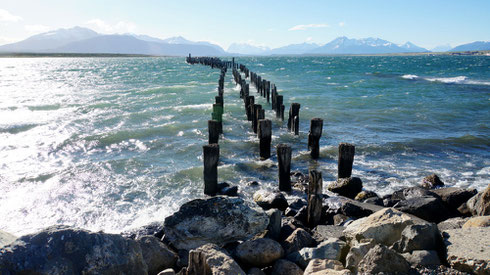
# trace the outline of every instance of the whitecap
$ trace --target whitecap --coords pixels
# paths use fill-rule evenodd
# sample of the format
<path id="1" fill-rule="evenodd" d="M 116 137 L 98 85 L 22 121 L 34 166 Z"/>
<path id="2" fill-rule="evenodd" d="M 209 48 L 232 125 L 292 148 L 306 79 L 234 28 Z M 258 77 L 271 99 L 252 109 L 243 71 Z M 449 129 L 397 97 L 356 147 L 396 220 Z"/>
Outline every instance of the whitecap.
<path id="1" fill-rule="evenodd" d="M 420 78 L 416 75 L 411 74 L 407 74 L 402 76 L 400 76 L 404 79 L 414 80 Z"/>
<path id="2" fill-rule="evenodd" d="M 212 104 L 190 104 L 192 105 L 175 106 L 171 109 L 173 109 L 177 111 L 181 111 L 185 109 L 204 109 L 211 108 L 212 106 Z"/>
<path id="3" fill-rule="evenodd" d="M 449 77 L 431 78 L 425 78 L 425 80 L 433 82 L 439 82 L 449 84 L 460 84 L 464 83 L 467 78 L 466 76 L 458 76 L 454 77 Z"/>

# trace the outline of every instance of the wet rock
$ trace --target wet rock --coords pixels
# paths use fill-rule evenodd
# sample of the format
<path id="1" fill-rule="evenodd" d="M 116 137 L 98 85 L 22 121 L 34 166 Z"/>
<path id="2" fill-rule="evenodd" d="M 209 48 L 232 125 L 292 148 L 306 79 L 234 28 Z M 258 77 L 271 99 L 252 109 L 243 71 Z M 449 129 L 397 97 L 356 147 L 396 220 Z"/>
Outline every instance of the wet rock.
<path id="1" fill-rule="evenodd" d="M 441 222 L 437 224 L 439 231 L 442 232 L 451 229 L 457 229 L 462 228 L 463 224 L 467 222 L 469 218 L 455 217 L 456 218 L 451 218 Z"/>
<path id="2" fill-rule="evenodd" d="M 467 201 L 467 206 L 469 210 L 472 215 L 480 215 L 478 216 L 490 215 L 490 184 L 489 184 L 486 189 L 481 192 L 477 193 L 477 194 Z"/>
<path id="3" fill-rule="evenodd" d="M 344 268 L 341 262 L 335 260 L 321 259 L 314 259 L 309 262 L 309 263 L 304 272 L 304 275 L 347 275 L 352 273 L 348 270 Z"/>
<path id="4" fill-rule="evenodd" d="M 279 240 L 282 241 L 289 237 L 297 228 L 305 228 L 304 224 L 301 222 L 293 218 L 289 217 L 286 217 L 282 219 L 281 233 L 280 234 Z"/>
<path id="5" fill-rule="evenodd" d="M 163 243 L 157 238 L 153 236 L 144 236 L 137 239 L 137 240 L 142 250 L 144 260 L 147 265 L 149 274 L 156 274 L 160 271 L 165 269 L 174 267 L 176 263 L 178 258 L 176 253 L 172 251 Z"/>
<path id="6" fill-rule="evenodd" d="M 271 239 L 265 238 L 262 238 L 243 242 L 242 244 L 238 245 L 235 251 L 235 255 L 238 260 L 243 263 L 250 266 L 260 267 L 264 267 L 268 266 L 272 264 L 277 260 L 283 257 L 284 251 L 281 245 L 277 242 Z"/>
<path id="7" fill-rule="evenodd" d="M 428 189 L 432 189 L 439 188 L 444 186 L 444 184 L 436 174 L 432 174 L 423 178 L 421 186 L 424 188 Z"/>
<path id="8" fill-rule="evenodd" d="M 400 200 L 398 201 L 406 200 L 423 197 L 432 197 L 440 199 L 440 198 L 433 190 L 429 190 L 419 187 L 409 187 L 394 192 L 391 197 L 392 200 Z"/>
<path id="9" fill-rule="evenodd" d="M 339 239 L 343 238 L 343 231 L 345 228 L 344 226 L 328 225 L 317 225 L 312 231 L 312 236 L 318 244 L 330 238 L 334 238 Z"/>
<path id="10" fill-rule="evenodd" d="M 234 197 L 238 196 L 238 186 L 234 186 L 230 187 L 225 187 L 222 189 L 221 189 L 219 193 L 223 195 L 228 196 Z"/>
<path id="11" fill-rule="evenodd" d="M 275 262 L 272 269 L 271 275 L 303 275 L 303 270 L 294 263 L 290 261 L 282 259 L 280 259 Z"/>
<path id="12" fill-rule="evenodd" d="M 153 236 L 160 239 L 162 238 L 164 234 L 163 227 L 163 223 L 161 222 L 153 222 L 149 224 L 141 227 L 126 231 L 119 233 L 123 236 L 127 238 L 134 239 L 141 238 L 139 237 L 146 236 Z"/>
<path id="13" fill-rule="evenodd" d="M 307 204 L 306 200 L 302 199 L 298 199 L 294 200 L 290 205 L 289 203 L 289 207 L 293 209 L 298 210 L 305 206 L 307 206 Z"/>
<path id="14" fill-rule="evenodd" d="M 199 272 L 189 272 L 189 275 L 205 274 L 202 271 L 203 270 L 202 266 L 206 270 L 206 274 L 221 275 L 244 275 L 246 274 L 234 260 L 224 250 L 220 249 L 217 245 L 213 244 L 206 244 L 194 250 L 191 250 L 189 257 L 189 266 L 188 270 L 194 270 Z M 204 266 L 199 265 L 203 262 Z M 199 261 L 195 261 L 197 257 Z"/>
<path id="15" fill-rule="evenodd" d="M 357 201 L 363 202 L 364 201 L 369 198 L 379 198 L 379 197 L 375 192 L 371 191 L 363 190 L 356 195 L 354 199 Z"/>
<path id="16" fill-rule="evenodd" d="M 401 253 L 410 252 L 416 250 L 437 250 L 437 243 L 441 242 L 439 241 L 440 236 L 438 228 L 435 224 L 418 224 L 414 225 L 408 225 L 402 232 L 400 240 L 393 244 L 393 249 Z"/>
<path id="17" fill-rule="evenodd" d="M 477 228 L 455 229 L 445 231 L 443 235 L 447 254 L 447 261 L 450 265 L 453 268 L 460 271 L 478 274 L 490 274 L 490 227 L 481 227 Z"/>
<path id="18" fill-rule="evenodd" d="M 13 242 L 17 239 L 17 237 L 7 232 L 3 231 L 0 230 L 0 248 L 9 244 Z"/>
<path id="19" fill-rule="evenodd" d="M 292 261 L 299 265 L 300 267 L 305 268 L 312 259 L 322 259 L 341 260 L 343 256 L 347 253 L 346 249 L 347 245 L 345 242 L 335 238 L 331 238 L 326 240 L 321 243 L 316 247 L 307 247 L 303 248 L 297 252 L 290 253 L 287 258 Z"/>
<path id="20" fill-rule="evenodd" d="M 252 182 L 248 182 L 247 185 L 250 186 L 255 186 L 253 187 L 259 186 L 259 183 L 256 181 L 250 181 Z"/>
<path id="21" fill-rule="evenodd" d="M 316 242 L 308 232 L 301 228 L 297 228 L 282 244 L 285 254 L 286 255 L 299 250 L 305 247 L 310 247 L 315 246 Z"/>
<path id="22" fill-rule="evenodd" d="M 476 189 L 466 189 L 454 187 L 449 187 L 447 188 L 442 188 L 434 190 L 432 191 L 435 193 L 440 196 L 440 197 L 450 208 L 455 210 L 460 207 L 463 203 L 465 203 L 472 197 L 477 193 Z"/>
<path id="23" fill-rule="evenodd" d="M 267 236 L 272 239 L 277 240 L 279 240 L 281 231 L 282 221 L 282 214 L 280 210 L 276 209 L 271 209 L 266 212 L 269 216 L 269 224 L 267 228 L 268 232 Z"/>
<path id="24" fill-rule="evenodd" d="M 347 202 L 342 205 L 341 210 L 342 214 L 343 214 L 349 217 L 355 218 L 359 218 L 368 216 L 374 212 L 370 209 L 366 209 L 363 205 L 356 204 L 349 202 Z"/>
<path id="25" fill-rule="evenodd" d="M 66 226 L 51 226 L 37 233 L 23 236 L 7 246 L 0 248 L 0 274 L 28 274 L 34 270 L 38 274 L 131 274 L 147 274 L 148 270 L 144 260 L 141 248 L 138 242 L 115 234 L 97 233 Z"/>
<path id="26" fill-rule="evenodd" d="M 376 245 L 376 242 L 372 239 L 363 239 L 358 241 L 354 239 L 351 243 L 351 247 L 346 257 L 346 268 L 347 268 L 355 273 L 359 272 L 358 271 L 357 268 L 359 263 L 360 263 L 363 258 L 369 251 L 372 248 Z"/>
<path id="27" fill-rule="evenodd" d="M 425 196 L 427 197 L 412 198 L 398 202 L 394 207 L 396 209 L 403 212 L 408 213 L 430 222 L 438 223 L 451 217 L 452 213 L 440 199 L 433 197 L 429 197 Z"/>
<path id="28" fill-rule="evenodd" d="M 481 227 L 486 227 L 490 226 L 490 216 L 476 216 L 476 217 L 469 218 L 467 222 L 463 224 L 462 228 Z"/>
<path id="29" fill-rule="evenodd" d="M 441 264 L 437 251 L 433 250 L 414 250 L 413 252 L 407 253 L 402 254 L 402 255 L 407 261 L 410 265 L 414 267 L 417 266 L 436 267 L 440 265 Z"/>
<path id="30" fill-rule="evenodd" d="M 409 225 L 425 222 L 418 221 L 406 214 L 391 208 L 385 208 L 367 217 L 356 220 L 349 224 L 344 231 L 344 233 L 348 239 L 355 239 L 359 240 L 364 239 L 373 239 L 377 242 L 389 246 L 400 239 L 402 231 Z"/>
<path id="31" fill-rule="evenodd" d="M 358 269 L 360 273 L 375 274 L 383 272 L 385 274 L 387 273 L 408 274 L 410 267 L 409 263 L 399 254 L 383 245 L 376 245 L 375 247 L 369 250 L 369 251 L 363 258 L 359 264 Z"/>
<path id="32" fill-rule="evenodd" d="M 350 177 L 348 178 L 341 178 L 336 181 L 329 184 L 328 189 L 330 191 L 349 198 L 354 199 L 358 193 L 362 191 L 362 182 L 360 178 L 356 177 Z"/>
<path id="33" fill-rule="evenodd" d="M 235 241 L 247 239 L 263 231 L 267 228 L 269 221 L 267 214 L 261 210 L 252 208 L 246 205 L 244 201 L 239 198 L 214 197 L 205 200 L 199 199 L 191 201 L 182 205 L 178 212 L 166 218 L 164 226 L 165 236 L 172 245 L 178 249 L 193 249 L 207 243 L 214 243 L 220 245 Z"/>
<path id="34" fill-rule="evenodd" d="M 382 199 L 377 197 L 370 197 L 372 198 L 368 198 L 363 201 L 365 203 L 373 204 L 376 205 L 380 206 L 384 206 L 384 203 Z"/>
<path id="35" fill-rule="evenodd" d="M 280 192 L 270 192 L 263 190 L 261 190 L 256 192 L 253 196 L 253 200 L 261 207 L 265 210 L 268 210 L 272 208 L 276 208 L 282 211 L 283 211 L 288 207 L 288 203 L 286 199 L 282 193 Z"/>

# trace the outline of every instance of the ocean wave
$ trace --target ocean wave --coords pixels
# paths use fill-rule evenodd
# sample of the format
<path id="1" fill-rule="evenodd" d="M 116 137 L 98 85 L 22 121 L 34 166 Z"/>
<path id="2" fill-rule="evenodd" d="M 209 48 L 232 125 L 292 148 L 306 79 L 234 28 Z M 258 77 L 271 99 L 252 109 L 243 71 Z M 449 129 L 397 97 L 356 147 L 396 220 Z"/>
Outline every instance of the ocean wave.
<path id="1" fill-rule="evenodd" d="M 176 106 L 172 107 L 172 109 L 177 111 L 181 111 L 185 109 L 205 109 L 212 108 L 212 105 L 214 104 L 192 104 L 190 105 Z"/>
<path id="2" fill-rule="evenodd" d="M 407 74 L 400 77 L 402 78 L 412 80 L 414 80 L 420 78 L 416 75 L 411 74 Z"/>
<path id="3" fill-rule="evenodd" d="M 40 125 L 37 124 L 23 124 L 19 125 L 13 125 L 4 127 L 0 126 L 0 133 L 4 133 L 15 134 L 22 132 L 27 131 L 36 127 Z"/>
<path id="4" fill-rule="evenodd" d="M 432 82 L 439 82 L 449 84 L 465 84 L 465 82 L 467 79 L 467 77 L 465 76 L 458 76 L 454 77 L 448 77 L 430 78 L 431 77 L 423 78 L 426 80 Z"/>

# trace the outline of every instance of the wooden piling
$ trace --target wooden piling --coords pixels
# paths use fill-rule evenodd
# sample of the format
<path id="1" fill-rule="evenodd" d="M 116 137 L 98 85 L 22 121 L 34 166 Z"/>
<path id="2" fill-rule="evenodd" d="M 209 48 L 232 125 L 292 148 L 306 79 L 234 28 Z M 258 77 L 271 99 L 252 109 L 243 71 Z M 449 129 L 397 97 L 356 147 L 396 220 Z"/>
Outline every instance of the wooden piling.
<path id="1" fill-rule="evenodd" d="M 248 121 L 252 121 L 253 119 L 253 112 L 254 100 L 254 96 L 250 96 L 246 97 L 246 99 L 245 106 L 247 118 Z"/>
<path id="2" fill-rule="evenodd" d="M 352 168 L 354 159 L 355 151 L 355 147 L 353 144 L 345 143 L 340 143 L 339 146 L 338 170 L 338 178 L 347 178 L 351 176 L 352 172 Z"/>
<path id="3" fill-rule="evenodd" d="M 293 127 L 294 133 L 295 135 L 299 135 L 299 116 L 295 116 L 293 122 L 292 129 Z"/>
<path id="4" fill-rule="evenodd" d="M 319 157 L 319 147 L 320 139 L 322 134 L 323 120 L 320 118 L 312 118 L 310 124 L 310 129 L 308 137 L 308 150 L 311 150 L 310 154 L 313 159 L 318 159 Z"/>
<path id="5" fill-rule="evenodd" d="M 290 110 L 289 108 L 288 126 L 288 130 L 290 131 L 294 131 L 295 129 L 293 128 L 294 120 L 296 116 L 299 116 L 300 104 L 298 103 L 291 103 Z"/>
<path id="6" fill-rule="evenodd" d="M 276 148 L 277 152 L 278 164 L 279 188 L 280 191 L 291 191 L 290 169 L 291 165 L 291 147 L 286 144 L 279 144 Z"/>
<path id="7" fill-rule="evenodd" d="M 282 95 L 278 95 L 277 97 L 276 106 L 277 107 L 276 112 L 276 118 L 281 118 L 281 107 L 283 104 L 283 97 Z"/>
<path id="8" fill-rule="evenodd" d="M 307 203 L 307 222 L 310 228 L 314 227 L 320 223 L 322 211 L 322 188 L 323 190 L 322 176 L 321 172 L 314 170 L 309 170 L 309 181 Z"/>
<path id="9" fill-rule="evenodd" d="M 218 184 L 217 177 L 218 179 L 217 169 L 219 158 L 219 146 L 220 145 L 216 144 L 203 145 L 203 155 L 204 169 L 203 173 L 204 181 L 204 193 L 207 195 L 215 195 L 218 191 Z"/>
<path id="10" fill-rule="evenodd" d="M 271 143 L 272 127 L 271 121 L 267 119 L 260 119 L 258 125 L 258 130 L 257 134 L 260 141 L 260 159 L 263 160 L 270 158 L 270 147 Z"/>
<path id="11" fill-rule="evenodd" d="M 257 128 L 259 118 L 260 120 L 262 106 L 259 104 L 254 104 L 253 113 L 252 128 L 254 133 L 257 133 Z"/>
<path id="12" fill-rule="evenodd" d="M 211 144 L 216 144 L 218 143 L 221 127 L 220 122 L 219 122 L 215 120 L 208 120 L 208 128 L 209 136 L 208 143 Z"/>

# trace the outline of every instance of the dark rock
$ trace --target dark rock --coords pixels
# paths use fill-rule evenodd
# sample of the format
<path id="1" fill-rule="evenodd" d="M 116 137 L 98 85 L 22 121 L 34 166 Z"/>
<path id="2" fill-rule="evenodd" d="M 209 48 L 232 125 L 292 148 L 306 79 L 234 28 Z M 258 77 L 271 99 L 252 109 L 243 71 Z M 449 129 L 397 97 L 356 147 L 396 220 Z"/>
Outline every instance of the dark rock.
<path id="1" fill-rule="evenodd" d="M 406 200 L 415 198 L 426 197 L 431 197 L 440 198 L 437 194 L 432 191 L 419 187 L 408 187 L 410 188 L 406 188 L 394 192 L 391 197 L 392 200 Z"/>
<path id="2" fill-rule="evenodd" d="M 247 275 L 266 275 L 266 273 L 259 268 L 255 267 L 249 269 Z"/>
<path id="3" fill-rule="evenodd" d="M 226 182 L 220 182 L 222 183 L 218 183 L 218 192 L 219 192 L 223 189 L 231 186 L 230 185 L 230 184 Z"/>
<path id="4" fill-rule="evenodd" d="M 250 181 L 252 182 L 248 182 L 247 185 L 250 186 L 259 186 L 259 183 L 256 181 Z"/>
<path id="5" fill-rule="evenodd" d="M 434 190 L 432 191 L 441 197 L 442 201 L 443 201 L 451 208 L 455 210 L 460 207 L 463 203 L 465 203 L 472 197 L 477 193 L 476 189 L 465 189 L 454 187 L 450 187 L 446 188 L 442 188 Z"/>
<path id="6" fill-rule="evenodd" d="M 386 207 L 392 207 L 397 204 L 400 200 L 396 199 L 387 198 L 383 199 L 383 206 Z"/>
<path id="7" fill-rule="evenodd" d="M 297 220 L 293 218 L 289 217 L 286 217 L 282 219 L 282 223 L 280 236 L 279 240 L 282 241 L 289 237 L 297 228 L 305 228 L 304 224 Z"/>
<path id="8" fill-rule="evenodd" d="M 467 204 L 466 204 L 469 210 L 472 215 L 477 215 L 481 216 L 486 215 L 490 215 L 490 184 L 489 184 L 486 189 L 481 192 L 478 193 L 470 199 L 468 200 Z"/>
<path id="9" fill-rule="evenodd" d="M 275 240 L 279 240 L 281 231 L 282 223 L 282 214 L 280 210 L 276 209 L 272 209 L 267 211 L 267 213 L 269 216 L 269 224 L 267 228 L 268 232 L 267 237 L 268 237 Z"/>
<path id="10" fill-rule="evenodd" d="M 433 250 L 414 250 L 413 252 L 401 254 L 413 267 L 417 266 L 436 267 L 440 265 L 441 263 L 437 251 Z"/>
<path id="11" fill-rule="evenodd" d="M 135 239 L 139 238 L 143 236 L 153 236 L 160 239 L 163 237 L 164 233 L 163 227 L 163 223 L 161 222 L 154 222 L 147 225 L 127 231 L 121 232 L 120 234 L 126 238 Z"/>
<path id="12" fill-rule="evenodd" d="M 412 198 L 398 202 L 394 207 L 394 208 L 403 212 L 408 213 L 430 222 L 438 223 L 451 217 L 452 213 L 440 199 L 433 197 L 420 197 L 418 198 Z"/>
<path id="13" fill-rule="evenodd" d="M 338 181 L 333 182 L 328 186 L 328 190 L 330 191 L 338 194 L 352 199 L 355 198 L 358 193 L 362 191 L 362 182 L 360 178 L 356 177 L 351 177 L 347 178 L 341 178 L 336 180 Z"/>
<path id="14" fill-rule="evenodd" d="M 275 262 L 272 268 L 272 270 L 271 275 L 303 275 L 303 270 L 294 263 L 290 261 L 282 259 L 280 259 Z"/>
<path id="15" fill-rule="evenodd" d="M 371 197 L 366 199 L 362 202 L 372 204 L 380 206 L 384 206 L 384 203 L 382 199 L 378 197 Z"/>
<path id="16" fill-rule="evenodd" d="M 253 196 L 254 201 L 261 207 L 265 210 L 268 210 L 272 208 L 276 208 L 282 211 L 283 211 L 288 207 L 288 203 L 286 199 L 282 193 L 280 192 L 270 192 L 263 190 L 261 190 L 256 192 Z"/>
<path id="17" fill-rule="evenodd" d="M 307 223 L 307 206 L 303 206 L 297 213 L 294 217 L 297 220 L 305 224 Z"/>
<path id="18" fill-rule="evenodd" d="M 262 238 L 243 242 L 242 244 L 238 245 L 235 251 L 235 257 L 241 262 L 247 265 L 257 267 L 265 267 L 273 264 L 277 260 L 284 256 L 284 251 L 280 244 L 272 239 L 265 238 Z"/>
<path id="19" fill-rule="evenodd" d="M 0 248 L 0 274 L 101 274 L 148 274 L 147 266 L 144 260 L 140 245 L 136 241 L 114 234 L 96 233 L 66 226 L 51 226 L 37 233 L 23 236 L 7 246 Z"/>
<path id="20" fill-rule="evenodd" d="M 178 251 L 178 259 L 176 263 L 176 266 L 177 270 L 181 269 L 188 266 L 189 258 L 188 259 L 189 254 L 189 250 L 181 249 L 179 250 Z"/>
<path id="21" fill-rule="evenodd" d="M 174 270 L 170 268 L 168 269 L 166 269 L 158 273 L 157 275 L 174 275 L 176 274 Z"/>
<path id="22" fill-rule="evenodd" d="M 182 205 L 178 212 L 166 218 L 164 224 L 165 236 L 172 245 L 178 249 L 193 249 L 207 243 L 214 243 L 220 245 L 235 241 L 247 239 L 259 233 L 264 231 L 267 227 L 269 219 L 266 213 L 258 209 L 247 206 L 241 198 L 214 197 L 205 200 L 199 199 L 191 201 Z"/>
<path id="23" fill-rule="evenodd" d="M 416 250 L 437 250 L 437 244 L 441 243 L 439 231 L 435 224 L 416 224 L 407 226 L 402 232 L 400 240 L 395 243 L 392 248 L 401 253 L 410 252 Z"/>
<path id="24" fill-rule="evenodd" d="M 359 192 L 354 199 L 358 201 L 364 201 L 369 198 L 379 198 L 379 197 L 375 192 L 371 191 L 364 190 L 360 192 Z"/>
<path id="25" fill-rule="evenodd" d="M 330 225 L 317 225 L 312 231 L 313 235 L 312 236 L 318 244 L 330 238 L 343 239 L 343 231 L 345 228 L 344 226 Z"/>
<path id="26" fill-rule="evenodd" d="M 301 209 L 303 206 L 307 206 L 307 204 L 306 200 L 302 199 L 296 199 L 293 203 L 289 204 L 289 207 L 294 209 L 297 210 Z"/>
<path id="27" fill-rule="evenodd" d="M 363 205 L 355 204 L 348 202 L 347 202 L 342 205 L 341 210 L 342 214 L 343 214 L 349 217 L 358 218 L 364 217 L 368 216 L 373 213 L 373 211 L 369 209 L 364 208 Z"/>
<path id="28" fill-rule="evenodd" d="M 153 236 L 144 236 L 136 240 L 141 246 L 144 259 L 148 267 L 148 274 L 156 274 L 165 269 L 174 267 L 176 263 L 178 258 L 176 254 L 172 251 L 164 244 L 157 238 Z"/>
<path id="29" fill-rule="evenodd" d="M 384 274 L 389 273 L 404 274 L 408 274 L 410 267 L 409 263 L 399 254 L 383 245 L 376 245 L 375 247 L 369 250 L 369 251 L 363 258 L 359 264 L 358 269 L 360 273 L 375 274 L 383 272 Z"/>
<path id="30" fill-rule="evenodd" d="M 301 228 L 297 228 L 287 239 L 282 242 L 282 245 L 284 249 L 286 255 L 299 250 L 305 247 L 311 247 L 316 245 L 316 242 L 308 232 Z"/>
<path id="31" fill-rule="evenodd" d="M 431 174 L 433 175 L 426 176 L 422 181 L 421 187 L 428 189 L 432 189 L 439 188 L 444 186 L 444 184 L 436 174 Z"/>
<path id="32" fill-rule="evenodd" d="M 222 189 L 221 189 L 219 193 L 223 195 L 235 197 L 238 196 L 238 186 L 233 186 L 231 187 L 225 187 Z"/>

